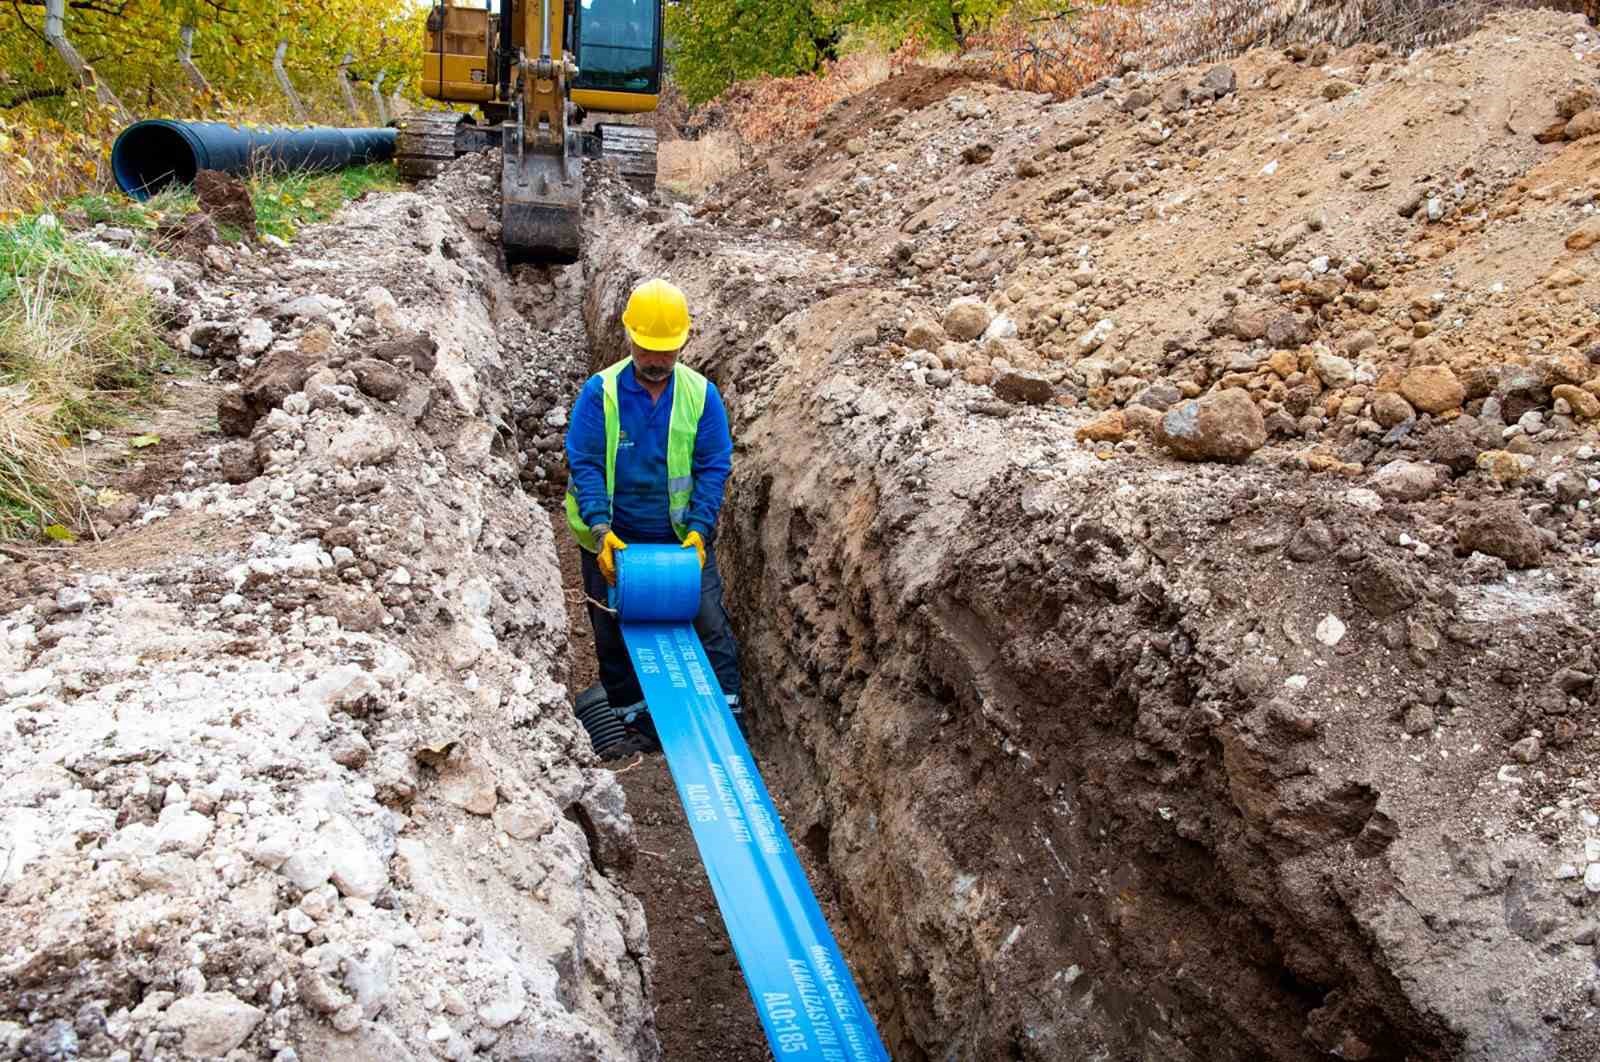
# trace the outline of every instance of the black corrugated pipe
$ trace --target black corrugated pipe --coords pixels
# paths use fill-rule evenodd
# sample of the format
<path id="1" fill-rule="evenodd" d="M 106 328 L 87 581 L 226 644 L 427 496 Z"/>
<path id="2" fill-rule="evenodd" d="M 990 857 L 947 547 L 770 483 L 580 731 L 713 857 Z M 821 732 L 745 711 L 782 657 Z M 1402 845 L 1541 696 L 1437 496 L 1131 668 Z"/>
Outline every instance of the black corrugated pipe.
<path id="1" fill-rule="evenodd" d="M 328 127 L 249 129 L 216 122 L 187 122 L 155 119 L 139 121 L 123 130 L 114 143 L 111 159 L 113 173 L 119 189 L 141 201 L 174 183 L 189 185 L 202 168 L 243 175 L 256 167 L 274 167 L 289 170 L 326 170 L 387 159 L 394 154 L 396 133 L 394 128 L 338 128 Z"/>

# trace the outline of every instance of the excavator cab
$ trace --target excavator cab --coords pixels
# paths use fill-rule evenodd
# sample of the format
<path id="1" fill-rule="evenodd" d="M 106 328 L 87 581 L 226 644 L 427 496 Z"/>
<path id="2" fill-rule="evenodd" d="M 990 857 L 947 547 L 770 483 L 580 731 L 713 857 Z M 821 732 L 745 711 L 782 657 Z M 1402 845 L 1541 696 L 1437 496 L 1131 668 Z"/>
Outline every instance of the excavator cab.
<path id="1" fill-rule="evenodd" d="M 432 177 L 454 156 L 499 144 L 502 149 L 502 245 L 508 262 L 570 263 L 578 257 L 581 241 L 582 157 L 613 159 L 625 180 L 645 192 L 655 187 L 656 136 L 649 126 L 603 123 L 582 127 L 590 114 L 637 114 L 655 111 L 662 88 L 664 0 L 439 0 L 427 14 L 422 93 L 443 102 L 477 104 L 489 126 L 471 124 L 460 111 L 424 112 L 403 119 L 396 158 L 404 175 Z"/>
<path id="2" fill-rule="evenodd" d="M 638 113 L 654 111 L 659 101 L 663 63 L 662 5 L 654 0 L 580 0 L 573 9 L 572 38 L 578 69 L 572 92 L 573 102 L 587 111 L 610 113 Z"/>

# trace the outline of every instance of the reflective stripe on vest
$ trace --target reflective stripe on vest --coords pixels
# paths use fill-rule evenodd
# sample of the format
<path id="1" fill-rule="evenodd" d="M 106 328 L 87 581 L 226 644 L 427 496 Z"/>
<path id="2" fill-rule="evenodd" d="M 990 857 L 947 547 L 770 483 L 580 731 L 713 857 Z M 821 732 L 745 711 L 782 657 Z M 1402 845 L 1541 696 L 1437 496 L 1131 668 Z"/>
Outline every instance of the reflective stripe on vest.
<path id="1" fill-rule="evenodd" d="M 669 420 L 666 458 L 670 521 L 680 542 L 687 534 L 686 519 L 692 496 L 694 455 L 699 423 L 704 409 L 708 384 L 704 376 L 680 362 L 675 365 L 672 407 Z M 629 357 L 600 372 L 606 428 L 606 486 L 608 499 L 614 497 L 615 465 L 620 435 L 620 421 L 617 387 L 620 373 L 633 362 Z M 581 546 L 591 552 L 598 552 L 598 543 L 581 516 L 576 495 L 569 478 L 569 485 L 565 501 L 569 525 Z"/>

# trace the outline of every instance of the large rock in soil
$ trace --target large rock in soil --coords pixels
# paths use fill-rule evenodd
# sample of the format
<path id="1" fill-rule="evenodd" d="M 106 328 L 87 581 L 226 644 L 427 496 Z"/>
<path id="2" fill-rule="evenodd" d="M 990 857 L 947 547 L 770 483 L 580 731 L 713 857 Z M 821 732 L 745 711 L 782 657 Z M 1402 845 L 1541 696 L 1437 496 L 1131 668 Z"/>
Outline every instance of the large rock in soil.
<path id="1" fill-rule="evenodd" d="M 1034 375 L 1012 371 L 1003 373 L 992 383 L 992 388 L 997 396 L 1011 402 L 1041 405 L 1048 403 L 1053 396 L 1053 388 L 1047 380 Z"/>
<path id="2" fill-rule="evenodd" d="M 247 438 L 259 419 L 278 406 L 290 395 L 302 389 L 311 372 L 312 358 L 297 351 L 278 351 L 269 355 L 246 377 L 240 391 L 227 393 L 219 402 L 218 415 L 219 425 L 224 434 Z"/>
<path id="3" fill-rule="evenodd" d="M 428 333 L 410 332 L 373 346 L 367 353 L 367 357 L 402 367 L 408 366 L 425 376 L 432 372 L 437 360 L 437 343 Z"/>
<path id="4" fill-rule="evenodd" d="M 1157 434 L 1157 442 L 1178 458 L 1188 460 L 1241 461 L 1262 447 L 1266 441 L 1265 423 L 1260 412 L 1245 390 L 1230 388 L 1180 404 L 1162 418 Z"/>
<path id="5" fill-rule="evenodd" d="M 1459 407 L 1465 398 L 1465 389 L 1449 366 L 1431 365 L 1411 369 L 1403 378 L 1400 385 L 1401 394 L 1412 406 L 1423 412 L 1438 414 Z"/>
<path id="6" fill-rule="evenodd" d="M 212 1058 L 225 1055 L 245 1041 L 264 1017 L 262 1010 L 243 1002 L 229 992 L 208 992 L 185 997 L 173 1002 L 164 1015 L 166 1023 L 181 1033 L 181 1052 L 187 1058 Z"/>
<path id="7" fill-rule="evenodd" d="M 1538 567 L 1544 551 L 1544 542 L 1539 532 L 1515 503 L 1506 502 L 1493 505 L 1470 517 L 1461 525 L 1458 535 L 1458 544 L 1463 551 L 1483 553 L 1503 559 L 1509 567 L 1522 569 Z"/>
<path id="8" fill-rule="evenodd" d="M 951 338 L 964 341 L 976 339 L 983 334 L 993 320 L 993 313 L 987 305 L 976 299 L 966 297 L 955 300 L 948 308 L 943 319 L 943 328 Z"/>

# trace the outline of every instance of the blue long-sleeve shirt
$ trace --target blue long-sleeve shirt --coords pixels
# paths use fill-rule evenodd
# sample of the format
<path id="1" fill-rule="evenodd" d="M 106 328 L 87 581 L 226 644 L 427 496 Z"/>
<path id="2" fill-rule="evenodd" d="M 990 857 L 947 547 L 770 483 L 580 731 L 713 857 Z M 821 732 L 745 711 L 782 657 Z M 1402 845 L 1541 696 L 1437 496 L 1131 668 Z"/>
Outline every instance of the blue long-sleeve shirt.
<path id="1" fill-rule="evenodd" d="M 589 378 L 573 406 L 565 442 L 570 480 L 585 524 L 610 523 L 623 542 L 677 542 L 670 520 L 666 453 L 675 377 L 655 402 L 635 377 L 631 364 L 620 372 L 617 383 L 620 434 L 616 460 L 614 497 L 608 499 L 605 480 L 606 440 L 603 392 L 599 375 Z M 710 542 L 720 512 L 726 481 L 732 466 L 732 442 L 726 409 L 715 384 L 708 384 L 704 409 L 698 426 L 692 471 L 693 487 L 686 524 Z"/>

